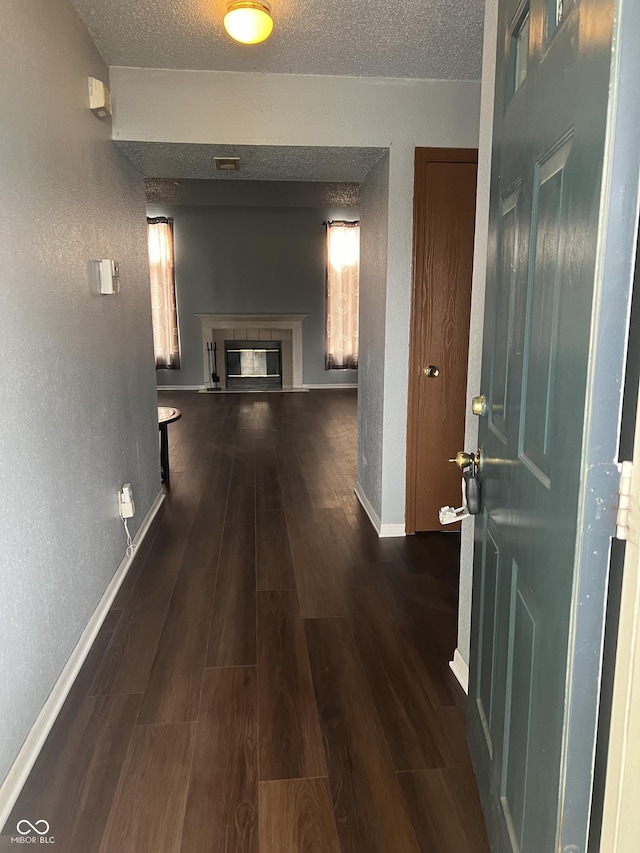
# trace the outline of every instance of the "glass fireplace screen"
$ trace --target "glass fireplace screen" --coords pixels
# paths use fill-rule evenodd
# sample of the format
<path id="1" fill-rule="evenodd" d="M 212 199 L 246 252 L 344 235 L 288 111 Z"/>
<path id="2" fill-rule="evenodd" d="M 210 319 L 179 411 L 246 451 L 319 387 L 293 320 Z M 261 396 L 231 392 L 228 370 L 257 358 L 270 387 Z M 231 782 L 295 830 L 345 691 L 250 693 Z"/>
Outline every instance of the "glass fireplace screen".
<path id="1" fill-rule="evenodd" d="M 281 341 L 241 341 L 225 341 L 226 371 L 227 389 L 237 388 L 281 387 L 282 382 L 281 367 Z"/>

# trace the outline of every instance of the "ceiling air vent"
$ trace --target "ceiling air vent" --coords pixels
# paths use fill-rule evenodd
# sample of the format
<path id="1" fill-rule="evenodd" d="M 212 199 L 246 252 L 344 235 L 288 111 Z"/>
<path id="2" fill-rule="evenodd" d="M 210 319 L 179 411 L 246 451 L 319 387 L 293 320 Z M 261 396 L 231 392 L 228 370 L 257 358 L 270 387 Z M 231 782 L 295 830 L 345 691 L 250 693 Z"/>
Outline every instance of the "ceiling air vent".
<path id="1" fill-rule="evenodd" d="M 214 161 L 216 170 L 223 171 L 237 171 L 239 168 L 239 158 L 235 157 L 214 157 Z"/>

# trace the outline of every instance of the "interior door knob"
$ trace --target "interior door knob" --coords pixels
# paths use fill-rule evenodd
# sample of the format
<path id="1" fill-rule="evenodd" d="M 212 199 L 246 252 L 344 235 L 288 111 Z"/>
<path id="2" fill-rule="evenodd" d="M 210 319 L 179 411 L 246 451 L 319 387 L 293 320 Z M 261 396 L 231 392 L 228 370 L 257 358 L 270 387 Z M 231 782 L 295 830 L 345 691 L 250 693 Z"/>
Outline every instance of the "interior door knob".
<path id="1" fill-rule="evenodd" d="M 423 369 L 424 375 L 429 378 L 434 378 L 438 376 L 440 371 L 435 365 L 429 365 Z"/>

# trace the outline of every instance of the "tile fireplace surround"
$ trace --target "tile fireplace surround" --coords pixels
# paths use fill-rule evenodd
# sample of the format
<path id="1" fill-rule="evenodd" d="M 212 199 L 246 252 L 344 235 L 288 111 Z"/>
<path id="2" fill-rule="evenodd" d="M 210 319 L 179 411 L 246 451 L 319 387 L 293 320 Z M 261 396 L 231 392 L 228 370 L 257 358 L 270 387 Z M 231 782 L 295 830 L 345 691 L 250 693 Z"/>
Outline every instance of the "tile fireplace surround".
<path id="1" fill-rule="evenodd" d="M 207 343 L 216 343 L 218 360 L 217 368 L 221 381 L 221 389 L 225 391 L 224 340 L 280 340 L 282 344 L 282 387 L 286 390 L 303 390 L 302 323 L 309 314 L 197 314 L 202 326 L 202 340 L 204 385 L 208 387 L 210 378 L 207 348 Z"/>

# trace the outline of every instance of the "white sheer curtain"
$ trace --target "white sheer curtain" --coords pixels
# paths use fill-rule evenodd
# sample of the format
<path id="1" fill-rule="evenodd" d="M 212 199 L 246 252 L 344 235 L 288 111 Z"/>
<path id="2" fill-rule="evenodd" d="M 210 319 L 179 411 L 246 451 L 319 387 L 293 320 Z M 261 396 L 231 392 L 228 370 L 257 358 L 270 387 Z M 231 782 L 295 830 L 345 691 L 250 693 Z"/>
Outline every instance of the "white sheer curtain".
<path id="1" fill-rule="evenodd" d="M 180 356 L 176 301 L 173 241 L 173 220 L 163 217 L 147 218 L 147 227 L 154 348 L 156 369 L 180 369 Z"/>
<path id="2" fill-rule="evenodd" d="M 359 308 L 359 266 L 360 248 L 359 241 L 360 231 L 358 222 L 328 222 L 327 227 L 327 272 L 326 295 L 326 336 L 325 369 L 358 369 Z"/>

